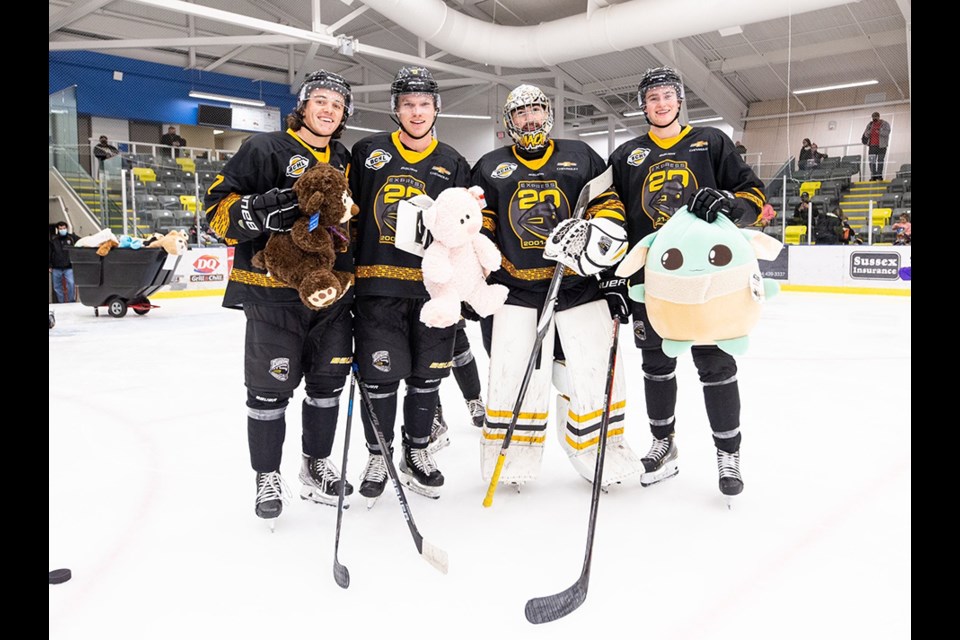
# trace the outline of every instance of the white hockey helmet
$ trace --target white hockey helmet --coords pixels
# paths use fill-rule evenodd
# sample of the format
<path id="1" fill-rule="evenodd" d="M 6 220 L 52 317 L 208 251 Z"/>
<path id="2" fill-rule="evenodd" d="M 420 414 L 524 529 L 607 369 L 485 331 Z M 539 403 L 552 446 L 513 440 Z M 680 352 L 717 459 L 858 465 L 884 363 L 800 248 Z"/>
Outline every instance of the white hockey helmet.
<path id="1" fill-rule="evenodd" d="M 553 111 L 549 100 L 542 90 L 532 85 L 522 83 L 508 94 L 503 109 L 503 124 L 509 134 L 518 146 L 527 151 L 534 151 L 546 146 L 554 121 Z M 513 123 L 512 114 L 516 109 L 532 105 L 539 105 L 543 107 L 546 113 L 546 118 L 540 126 L 532 131 L 525 131 L 519 128 Z"/>

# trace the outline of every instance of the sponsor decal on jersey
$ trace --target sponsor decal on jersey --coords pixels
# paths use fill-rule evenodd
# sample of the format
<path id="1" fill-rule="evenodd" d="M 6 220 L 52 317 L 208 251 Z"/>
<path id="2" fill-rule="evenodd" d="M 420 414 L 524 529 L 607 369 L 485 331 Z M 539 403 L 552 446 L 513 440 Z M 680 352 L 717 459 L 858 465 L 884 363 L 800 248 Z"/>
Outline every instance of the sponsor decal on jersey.
<path id="1" fill-rule="evenodd" d="M 447 369 L 453 366 L 453 361 L 447 361 L 445 362 L 433 362 L 429 365 L 431 369 Z"/>
<path id="2" fill-rule="evenodd" d="M 649 148 L 637 148 L 628 157 L 626 163 L 631 166 L 639 166 L 647 158 L 651 151 Z"/>
<path id="3" fill-rule="evenodd" d="M 309 166 L 309 159 L 304 156 L 298 154 L 291 157 L 288 162 L 285 172 L 286 176 L 293 178 L 297 178 L 301 176 Z"/>
<path id="4" fill-rule="evenodd" d="M 494 178 L 501 179 L 509 177 L 517 168 L 518 164 L 507 162 L 499 164 L 491 173 L 489 177 Z"/>
<path id="5" fill-rule="evenodd" d="M 689 148 L 690 152 L 699 151 L 709 151 L 709 144 L 707 140 L 702 140 L 691 144 Z"/>
<path id="6" fill-rule="evenodd" d="M 351 364 L 354 359 L 350 356 L 340 356 L 338 357 L 334 357 L 330 359 L 330 364 Z"/>
<path id="7" fill-rule="evenodd" d="M 269 368 L 269 372 L 271 376 L 280 381 L 284 382 L 288 380 L 290 369 L 290 363 L 289 358 L 284 357 L 280 358 L 276 358 L 271 360 Z"/>
<path id="8" fill-rule="evenodd" d="M 557 170 L 578 170 L 578 163 L 571 161 L 558 162 L 556 166 Z"/>
<path id="9" fill-rule="evenodd" d="M 431 168 L 431 171 L 435 172 L 442 175 L 447 176 L 451 175 L 450 171 L 444 167 L 439 165 L 436 165 Z"/>
<path id="10" fill-rule="evenodd" d="M 381 149 L 377 149 L 372 151 L 365 161 L 364 166 L 369 169 L 376 170 L 380 169 L 392 160 L 392 155 L 389 153 Z"/>
<path id="11" fill-rule="evenodd" d="M 385 350 L 377 351 L 372 354 L 372 363 L 373 367 L 380 371 L 385 373 L 391 371 L 391 364 L 389 352 Z"/>

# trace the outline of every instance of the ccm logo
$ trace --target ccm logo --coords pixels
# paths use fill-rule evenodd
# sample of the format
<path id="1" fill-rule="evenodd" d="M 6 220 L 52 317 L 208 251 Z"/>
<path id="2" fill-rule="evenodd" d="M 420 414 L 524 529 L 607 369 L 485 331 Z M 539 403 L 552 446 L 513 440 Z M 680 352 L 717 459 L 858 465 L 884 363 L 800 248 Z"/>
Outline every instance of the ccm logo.
<path id="1" fill-rule="evenodd" d="M 216 256 L 204 255 L 195 260 L 193 264 L 194 272 L 205 274 L 214 272 L 220 265 L 219 261 Z"/>

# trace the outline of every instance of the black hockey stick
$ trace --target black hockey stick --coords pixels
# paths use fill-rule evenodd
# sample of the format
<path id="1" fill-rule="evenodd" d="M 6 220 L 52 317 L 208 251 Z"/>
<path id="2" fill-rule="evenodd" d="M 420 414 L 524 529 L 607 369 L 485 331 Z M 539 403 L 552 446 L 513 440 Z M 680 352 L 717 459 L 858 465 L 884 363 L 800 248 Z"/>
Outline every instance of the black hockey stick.
<path id="1" fill-rule="evenodd" d="M 348 588 L 350 583 L 350 576 L 348 568 L 338 561 L 338 552 L 345 495 L 348 453 L 350 439 L 356 381 L 351 377 L 347 415 L 344 433 L 344 446 L 342 459 L 340 488 L 338 500 L 333 572 L 336 583 L 344 589 Z"/>
<path id="2" fill-rule="evenodd" d="M 518 393 L 513 409 L 510 422 L 505 433 L 500 453 L 497 459 L 483 503 L 483 507 L 490 507 L 496 490 L 505 460 L 520 413 L 520 409 L 524 399 L 541 351 L 543 341 L 552 324 L 556 304 L 565 267 L 562 263 L 558 263 L 548 287 L 545 301 L 538 321 L 536 337 Z M 612 167 L 608 167 L 605 171 L 591 180 L 582 188 L 575 206 L 572 218 L 582 218 L 590 201 L 609 188 L 612 183 Z"/>
<path id="3" fill-rule="evenodd" d="M 554 621 L 574 611 L 586 600 L 592 557 L 592 550 L 602 483 L 602 474 L 604 463 L 615 369 L 620 321 L 618 317 L 614 317 L 613 338 L 610 354 L 604 401 L 604 412 L 602 417 L 594 475 L 591 503 L 587 534 L 586 550 L 581 575 L 573 585 L 560 593 L 528 600 L 525 606 L 525 616 L 530 623 L 537 624 Z"/>
<path id="4" fill-rule="evenodd" d="M 395 466 L 368 393 L 364 387 L 359 377 L 358 367 L 355 362 L 352 367 L 352 375 L 360 390 L 361 397 L 371 422 L 380 449 L 384 456 L 387 470 L 396 493 L 403 513 L 418 551 L 425 560 L 445 575 L 448 570 L 448 557 L 445 551 L 424 540 L 415 523 L 407 500 L 401 486 Z"/>

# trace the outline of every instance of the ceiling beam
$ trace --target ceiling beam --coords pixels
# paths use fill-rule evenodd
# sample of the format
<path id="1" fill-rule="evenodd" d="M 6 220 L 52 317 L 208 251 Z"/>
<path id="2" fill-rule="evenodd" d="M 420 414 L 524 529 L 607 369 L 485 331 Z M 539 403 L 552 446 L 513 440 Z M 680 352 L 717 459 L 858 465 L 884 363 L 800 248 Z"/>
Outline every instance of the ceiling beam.
<path id="1" fill-rule="evenodd" d="M 49 33 L 52 33 L 86 16 L 102 7 L 113 0 L 87 0 L 86 2 L 78 1 L 72 6 L 64 9 L 57 13 L 49 22 Z"/>

